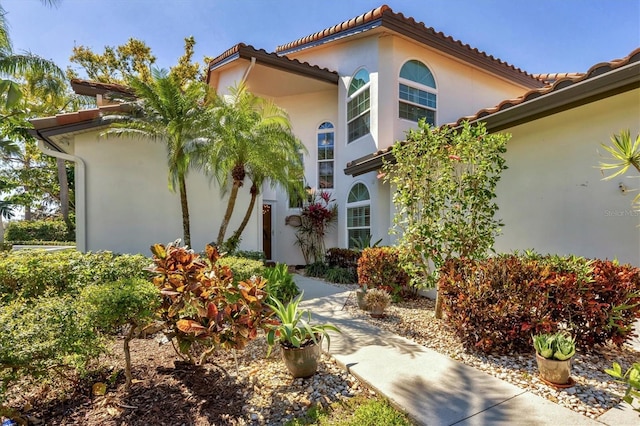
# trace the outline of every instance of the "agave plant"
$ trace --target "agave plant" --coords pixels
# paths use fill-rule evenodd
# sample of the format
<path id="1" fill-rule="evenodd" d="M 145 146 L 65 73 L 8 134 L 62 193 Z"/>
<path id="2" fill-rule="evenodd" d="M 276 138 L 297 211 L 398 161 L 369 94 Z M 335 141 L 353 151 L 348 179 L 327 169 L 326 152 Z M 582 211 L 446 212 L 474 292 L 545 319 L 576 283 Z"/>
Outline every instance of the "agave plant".
<path id="1" fill-rule="evenodd" d="M 327 331 L 341 332 L 338 328 L 331 324 L 311 324 L 311 314 L 308 310 L 302 312 L 299 308 L 299 304 L 302 298 L 302 293 L 301 295 L 285 305 L 278 299 L 271 297 L 273 304 L 267 304 L 273 311 L 278 320 L 278 323 L 270 325 L 267 334 L 267 342 L 269 346 L 267 356 L 269 356 L 276 342 L 287 348 L 299 348 L 313 343 L 318 344 L 321 338 L 325 337 L 330 345 L 330 337 Z"/>
<path id="2" fill-rule="evenodd" d="M 575 353 L 575 339 L 565 332 L 558 332 L 554 334 L 541 334 L 532 336 L 534 348 L 539 355 L 547 359 L 566 360 L 572 357 Z"/>

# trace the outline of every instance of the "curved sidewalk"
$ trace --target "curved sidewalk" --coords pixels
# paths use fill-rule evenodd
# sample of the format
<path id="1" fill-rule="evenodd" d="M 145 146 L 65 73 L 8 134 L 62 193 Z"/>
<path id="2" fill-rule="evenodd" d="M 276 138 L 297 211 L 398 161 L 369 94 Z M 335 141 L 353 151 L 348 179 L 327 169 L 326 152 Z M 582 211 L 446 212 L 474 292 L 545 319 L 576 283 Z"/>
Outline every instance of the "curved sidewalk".
<path id="1" fill-rule="evenodd" d="M 379 393 L 421 425 L 601 425 L 639 425 L 638 413 L 624 406 L 610 410 L 595 421 L 545 399 L 399 336 L 352 317 L 343 308 L 349 293 L 321 281 L 301 276 L 295 276 L 296 284 L 305 291 L 303 307 L 311 309 L 314 321 L 335 323 L 344 331 L 339 335 L 332 334 L 330 353 L 341 365 L 362 382 Z"/>

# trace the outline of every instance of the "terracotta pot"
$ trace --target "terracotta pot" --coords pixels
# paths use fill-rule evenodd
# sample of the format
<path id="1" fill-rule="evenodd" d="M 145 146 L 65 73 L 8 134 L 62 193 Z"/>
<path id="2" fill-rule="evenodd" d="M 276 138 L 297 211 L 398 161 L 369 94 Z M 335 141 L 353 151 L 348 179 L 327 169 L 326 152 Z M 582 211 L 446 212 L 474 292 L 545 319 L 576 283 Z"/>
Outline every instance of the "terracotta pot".
<path id="1" fill-rule="evenodd" d="M 299 348 L 288 348 L 281 345 L 282 358 L 289 372 L 296 378 L 300 378 L 309 377 L 316 373 L 319 359 L 320 357 L 320 345 L 312 343 L 312 344 Z"/>
<path id="2" fill-rule="evenodd" d="M 536 359 L 541 378 L 544 380 L 553 384 L 557 384 L 562 385 L 570 383 L 570 378 L 571 358 L 563 361 L 547 359 L 536 353 Z"/>
<path id="3" fill-rule="evenodd" d="M 386 308 L 382 305 L 372 305 L 367 307 L 370 312 L 370 315 L 375 318 L 381 318 L 385 316 L 384 312 Z"/>

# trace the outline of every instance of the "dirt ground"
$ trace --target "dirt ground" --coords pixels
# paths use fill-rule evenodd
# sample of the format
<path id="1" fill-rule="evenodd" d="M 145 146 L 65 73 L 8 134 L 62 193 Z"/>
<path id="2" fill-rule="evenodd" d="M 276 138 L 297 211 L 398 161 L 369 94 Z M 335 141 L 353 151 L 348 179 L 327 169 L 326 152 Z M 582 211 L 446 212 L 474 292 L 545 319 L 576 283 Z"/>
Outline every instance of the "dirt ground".
<path id="1" fill-rule="evenodd" d="M 134 382 L 129 393 L 124 390 L 124 378 L 121 352 L 116 352 L 100 364 L 110 366 L 102 371 L 77 382 L 69 389 L 41 388 L 31 394 L 14 397 L 9 406 L 19 410 L 31 425 L 85 425 L 89 426 L 108 425 L 242 425 L 243 385 L 234 378 L 235 364 L 232 355 L 223 352 L 214 356 L 211 362 L 200 368 L 186 364 L 178 358 L 170 344 L 160 345 L 154 338 L 132 340 L 133 378 Z M 108 385 L 105 395 L 95 395 L 92 389 L 97 382 Z M 239 353 L 239 363 L 244 355 Z"/>

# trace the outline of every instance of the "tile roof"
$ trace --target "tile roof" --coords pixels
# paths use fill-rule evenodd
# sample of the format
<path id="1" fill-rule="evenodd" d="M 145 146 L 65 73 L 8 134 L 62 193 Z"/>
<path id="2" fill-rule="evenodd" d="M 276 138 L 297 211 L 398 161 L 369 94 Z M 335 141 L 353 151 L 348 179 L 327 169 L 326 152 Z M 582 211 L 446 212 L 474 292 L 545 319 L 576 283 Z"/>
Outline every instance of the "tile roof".
<path id="1" fill-rule="evenodd" d="M 504 101 L 494 107 L 482 109 L 473 115 L 462 117 L 453 123 L 445 124 L 447 126 L 456 127 L 461 126 L 464 121 L 484 121 L 496 114 L 517 106 L 527 106 L 534 100 L 543 100 L 554 95 L 567 96 L 571 89 L 576 89 L 583 83 L 596 83 L 596 77 L 612 75 L 615 70 L 621 75 L 623 70 L 628 76 L 618 78 L 630 80 L 622 82 L 623 86 L 614 88 L 613 93 L 640 87 L 640 50 L 640 46 L 624 58 L 596 64 L 585 73 L 571 73 L 559 78 L 550 86 L 528 91 L 521 97 Z M 383 157 L 393 162 L 393 146 L 374 152 L 349 162 L 344 170 L 346 174 L 351 174 L 355 176 L 375 170 L 382 166 Z M 602 92 L 598 94 L 587 92 L 580 95 L 588 101 L 596 100 L 606 95 L 606 85 L 611 83 L 602 83 L 603 87 L 597 88 Z M 565 103 L 559 103 L 552 108 L 550 112 L 557 112 L 582 103 L 573 101 Z M 539 117 L 541 113 L 537 111 L 531 113 L 533 117 Z M 521 118 L 517 120 L 513 117 L 514 122 L 522 122 L 527 120 Z M 634 69 L 624 69 L 629 65 L 635 65 Z M 502 123 L 502 129 L 507 125 Z M 405 140 L 397 143 L 406 143 Z"/>
<path id="2" fill-rule="evenodd" d="M 257 49 L 250 45 L 239 43 L 224 52 L 209 62 L 209 72 L 236 58 L 250 59 L 254 56 L 261 63 L 265 65 L 277 68 L 284 69 L 303 75 L 335 83 L 337 83 L 339 78 L 337 72 L 311 64 L 307 62 L 302 62 L 296 59 L 291 59 L 285 56 L 281 56 L 275 53 L 270 53 L 263 49 Z M 209 75 L 206 76 L 208 82 Z"/>
<path id="3" fill-rule="evenodd" d="M 581 77 L 586 73 L 544 73 L 540 74 L 532 74 L 535 78 L 547 84 L 552 84 L 559 79 L 568 77 L 575 78 Z"/>
<path id="4" fill-rule="evenodd" d="M 113 93 L 122 94 L 129 96 L 134 96 L 134 91 L 129 87 L 124 85 L 108 83 L 103 83 L 94 81 L 78 79 L 73 79 L 70 81 L 73 91 L 80 95 L 95 96 L 99 94 Z"/>
<path id="5" fill-rule="evenodd" d="M 640 62 L 640 46 L 624 58 L 600 63 L 594 65 L 585 73 L 566 73 L 566 75 L 556 79 L 552 85 L 537 89 L 530 90 L 523 95 L 515 99 L 508 99 L 493 107 L 481 109 L 473 115 L 462 117 L 450 125 L 459 126 L 464 120 L 473 121 L 486 117 L 490 115 L 524 103 L 540 97 L 560 90 L 619 68 L 630 63 Z"/>
<path id="6" fill-rule="evenodd" d="M 401 13 L 396 13 L 386 4 L 356 17 L 289 43 L 277 47 L 276 52 L 283 55 L 350 35 L 376 23 L 383 27 L 389 29 L 465 61 L 502 76 L 530 88 L 541 87 L 544 83 L 525 71 L 495 57 L 452 38 L 410 17 L 406 17 Z"/>

